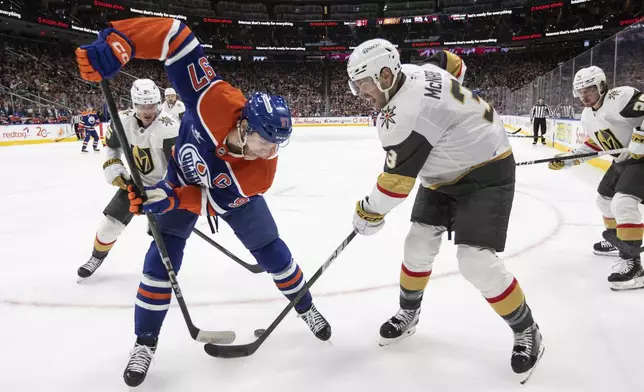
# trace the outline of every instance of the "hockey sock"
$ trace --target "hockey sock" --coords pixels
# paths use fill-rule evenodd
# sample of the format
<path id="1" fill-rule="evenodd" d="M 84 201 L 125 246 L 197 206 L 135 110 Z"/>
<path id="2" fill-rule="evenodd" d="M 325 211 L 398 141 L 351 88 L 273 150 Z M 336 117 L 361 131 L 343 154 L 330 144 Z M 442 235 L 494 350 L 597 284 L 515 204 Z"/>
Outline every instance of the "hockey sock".
<path id="1" fill-rule="evenodd" d="M 115 243 L 116 239 L 110 242 L 102 242 L 99 238 L 99 232 L 95 237 L 94 244 L 94 248 L 92 254 L 93 257 L 100 259 L 104 259 L 107 255 Z"/>
<path id="2" fill-rule="evenodd" d="M 292 300 L 296 297 L 302 288 L 306 285 L 306 281 L 302 272 L 298 264 L 293 261 L 288 266 L 288 267 L 277 273 L 272 273 L 272 277 L 276 285 L 283 295 Z M 305 312 L 311 307 L 312 299 L 310 292 L 307 292 L 295 306 L 296 312 L 301 313 Z"/>
<path id="3" fill-rule="evenodd" d="M 149 338 L 156 338 L 159 334 L 164 319 L 170 306 L 172 291 L 172 287 L 170 281 L 159 281 L 145 275 L 141 281 L 137 292 L 135 304 L 135 333 L 138 337 Z"/>
<path id="4" fill-rule="evenodd" d="M 403 309 L 418 309 L 420 306 L 422 301 L 424 290 L 428 284 L 431 273 L 431 269 L 428 271 L 416 272 L 410 271 L 404 264 L 401 266 L 400 281 L 400 307 Z"/>
<path id="5" fill-rule="evenodd" d="M 622 224 L 617 224 L 617 237 L 626 244 L 636 249 L 642 246 L 642 240 L 644 236 L 644 224 L 639 224 L 626 223 Z M 630 259 L 634 257 L 630 255 L 620 254 L 620 257 Z M 639 260 L 639 255 L 634 258 Z"/>
<path id="6" fill-rule="evenodd" d="M 115 218 L 109 215 L 106 215 L 100 224 L 95 237 L 94 246 L 92 256 L 101 259 L 105 258 L 112 247 L 125 228 L 125 224 L 119 221 Z"/>
<path id="7" fill-rule="evenodd" d="M 299 266 L 293 259 L 290 251 L 287 245 L 279 238 L 278 238 L 266 245 L 251 251 L 258 263 L 267 273 L 271 274 L 274 282 L 277 287 L 284 296 L 292 301 L 306 285 L 306 281 L 303 273 Z M 309 310 L 312 303 L 312 297 L 310 292 L 307 292 L 295 306 L 296 311 L 301 314 Z"/>
<path id="8" fill-rule="evenodd" d="M 608 230 L 616 230 L 617 225 L 616 220 L 613 216 L 613 218 L 604 216 L 603 218 L 605 227 Z"/>
<path id="9" fill-rule="evenodd" d="M 509 325 L 515 333 L 521 332 L 532 325 L 534 322 L 531 311 L 525 300 L 524 294 L 515 277 L 509 286 L 504 292 L 497 296 L 492 298 L 485 298 L 492 307 Z"/>

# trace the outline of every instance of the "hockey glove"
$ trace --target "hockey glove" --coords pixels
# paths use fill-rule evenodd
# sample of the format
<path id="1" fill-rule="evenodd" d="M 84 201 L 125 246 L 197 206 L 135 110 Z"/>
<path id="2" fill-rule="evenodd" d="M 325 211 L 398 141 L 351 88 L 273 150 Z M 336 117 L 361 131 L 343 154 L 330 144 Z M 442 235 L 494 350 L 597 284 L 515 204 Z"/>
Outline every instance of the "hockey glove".
<path id="1" fill-rule="evenodd" d="M 134 47 L 131 41 L 121 32 L 113 28 L 109 28 L 100 32 L 98 39 L 89 45 L 83 45 L 76 49 L 76 56 L 82 78 L 88 81 L 95 82 L 99 82 L 104 79 L 112 79 L 128 61 L 135 56 L 135 52 Z"/>
<path id="2" fill-rule="evenodd" d="M 128 172 L 125 168 L 121 160 L 122 159 L 115 158 L 109 159 L 104 163 L 103 168 L 106 181 L 110 184 L 118 187 L 124 190 L 128 190 L 128 186 L 131 182 L 130 177 Z"/>
<path id="3" fill-rule="evenodd" d="M 369 199 L 367 196 L 366 198 L 356 203 L 356 208 L 353 220 L 353 226 L 359 234 L 368 236 L 376 233 L 384 227 L 384 215 L 373 212 L 369 209 Z"/>
<path id="4" fill-rule="evenodd" d="M 584 161 L 581 159 L 569 159 L 567 160 L 554 160 L 548 164 L 548 168 L 552 170 L 559 170 L 579 165 Z M 557 154 L 556 153 L 555 157 L 562 157 L 569 156 L 578 154 L 574 151 L 565 153 Z"/>
<path id="5" fill-rule="evenodd" d="M 176 194 L 175 190 L 170 182 L 163 180 L 150 187 L 145 187 L 143 195 L 135 185 L 128 185 L 128 198 L 130 201 L 130 211 L 137 216 L 143 212 L 151 212 L 155 214 L 161 214 L 175 209 L 179 207 L 179 200 Z"/>
<path id="6" fill-rule="evenodd" d="M 634 129 L 629 147 L 630 157 L 637 160 L 644 160 L 644 131 L 640 127 Z"/>

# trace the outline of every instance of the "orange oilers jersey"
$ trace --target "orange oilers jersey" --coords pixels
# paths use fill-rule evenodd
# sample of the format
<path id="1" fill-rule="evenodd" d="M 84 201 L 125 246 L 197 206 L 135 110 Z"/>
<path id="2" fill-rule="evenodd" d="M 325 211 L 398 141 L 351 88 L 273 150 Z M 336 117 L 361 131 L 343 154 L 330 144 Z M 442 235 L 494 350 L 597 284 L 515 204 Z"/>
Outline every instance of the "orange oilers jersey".
<path id="1" fill-rule="evenodd" d="M 201 45 L 189 28 L 180 21 L 166 18 L 138 18 L 114 22 L 110 24 L 129 38 L 134 46 L 134 58 L 164 60 L 172 86 L 186 106 L 175 147 L 174 160 L 168 167 L 168 180 L 177 185 L 198 185 L 202 187 L 200 193 L 190 192 L 190 210 L 203 214 L 222 214 L 229 210 L 243 205 L 255 196 L 264 193 L 272 185 L 278 158 L 247 160 L 230 154 L 224 142 L 229 132 L 236 127 L 246 100 L 242 92 L 218 77 L 205 56 Z"/>

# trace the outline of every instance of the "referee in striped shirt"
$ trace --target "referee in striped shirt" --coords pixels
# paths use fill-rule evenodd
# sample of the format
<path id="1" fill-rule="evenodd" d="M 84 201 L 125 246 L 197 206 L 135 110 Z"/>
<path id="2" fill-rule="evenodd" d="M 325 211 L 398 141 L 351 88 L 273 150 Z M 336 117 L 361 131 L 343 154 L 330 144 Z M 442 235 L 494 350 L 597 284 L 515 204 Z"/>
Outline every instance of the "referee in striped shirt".
<path id="1" fill-rule="evenodd" d="M 79 126 L 82 117 L 79 113 L 78 115 L 73 115 L 71 118 L 72 127 L 74 130 L 78 140 L 82 140 L 82 131 Z"/>
<path id="2" fill-rule="evenodd" d="M 541 140 L 542 144 L 546 145 L 545 139 L 545 135 L 547 130 L 546 123 L 546 116 L 552 116 L 551 111 L 548 106 L 543 103 L 543 99 L 539 97 L 538 104 L 533 107 L 531 114 L 531 122 L 533 122 L 533 145 L 537 144 L 539 136 L 539 128 L 541 128 Z"/>

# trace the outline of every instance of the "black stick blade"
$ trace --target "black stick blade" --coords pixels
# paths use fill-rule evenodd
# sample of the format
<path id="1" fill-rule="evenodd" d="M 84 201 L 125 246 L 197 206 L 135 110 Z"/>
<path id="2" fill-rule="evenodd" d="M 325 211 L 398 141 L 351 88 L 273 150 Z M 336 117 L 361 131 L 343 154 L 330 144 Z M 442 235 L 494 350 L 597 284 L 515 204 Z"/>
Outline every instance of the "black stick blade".
<path id="1" fill-rule="evenodd" d="M 256 351 L 259 345 L 254 342 L 246 345 L 226 346 L 221 346 L 209 343 L 204 345 L 204 349 L 206 353 L 210 356 L 220 358 L 235 358 L 246 357 L 252 355 Z"/>

